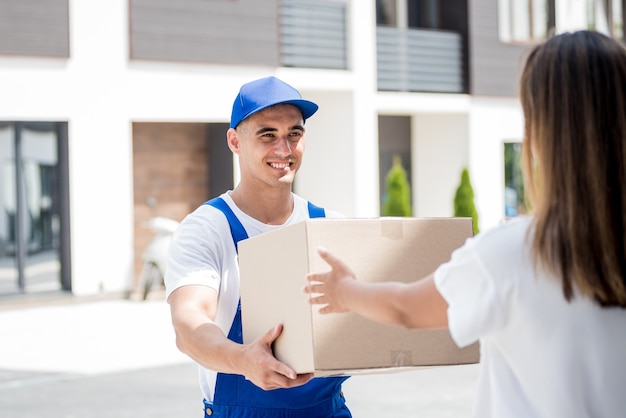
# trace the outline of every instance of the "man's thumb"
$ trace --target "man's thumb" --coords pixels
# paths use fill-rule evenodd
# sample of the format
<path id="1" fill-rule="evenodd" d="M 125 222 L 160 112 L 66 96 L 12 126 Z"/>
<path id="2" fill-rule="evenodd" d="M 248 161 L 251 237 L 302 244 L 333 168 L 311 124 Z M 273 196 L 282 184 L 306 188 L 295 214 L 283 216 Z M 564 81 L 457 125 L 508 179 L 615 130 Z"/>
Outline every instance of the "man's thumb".
<path id="1" fill-rule="evenodd" d="M 282 324 L 278 324 L 267 332 L 264 337 L 265 342 L 270 345 L 275 341 L 282 332 L 283 327 Z"/>

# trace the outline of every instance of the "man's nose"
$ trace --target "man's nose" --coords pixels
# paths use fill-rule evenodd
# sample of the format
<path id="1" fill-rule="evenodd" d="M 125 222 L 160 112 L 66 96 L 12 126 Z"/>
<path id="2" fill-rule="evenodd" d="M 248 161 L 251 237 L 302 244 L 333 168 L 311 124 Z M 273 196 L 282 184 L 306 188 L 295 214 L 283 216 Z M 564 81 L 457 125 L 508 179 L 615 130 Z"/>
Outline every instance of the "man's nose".
<path id="1" fill-rule="evenodd" d="M 280 138 L 277 142 L 275 149 L 275 152 L 280 155 L 290 155 L 291 153 L 291 145 L 290 141 L 286 138 Z"/>

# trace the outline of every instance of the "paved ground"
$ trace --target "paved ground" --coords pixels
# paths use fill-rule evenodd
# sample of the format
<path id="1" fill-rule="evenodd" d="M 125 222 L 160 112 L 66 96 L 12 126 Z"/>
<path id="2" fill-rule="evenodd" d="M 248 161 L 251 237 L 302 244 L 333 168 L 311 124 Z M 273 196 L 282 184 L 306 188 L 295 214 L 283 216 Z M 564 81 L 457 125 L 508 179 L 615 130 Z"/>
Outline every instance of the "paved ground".
<path id="1" fill-rule="evenodd" d="M 143 302 L 115 299 L 73 303 L 61 303 L 38 306 L 0 306 L 0 417 L 5 418 L 79 418 L 169 417 L 184 418 L 202 417 L 201 400 L 197 383 L 196 366 L 175 348 L 167 304 L 159 299 Z M 429 369 L 402 373 L 351 377 L 345 385 L 344 392 L 355 418 L 371 418 L 420 417 L 437 418 L 470 416 L 475 390 L 477 365 Z"/>

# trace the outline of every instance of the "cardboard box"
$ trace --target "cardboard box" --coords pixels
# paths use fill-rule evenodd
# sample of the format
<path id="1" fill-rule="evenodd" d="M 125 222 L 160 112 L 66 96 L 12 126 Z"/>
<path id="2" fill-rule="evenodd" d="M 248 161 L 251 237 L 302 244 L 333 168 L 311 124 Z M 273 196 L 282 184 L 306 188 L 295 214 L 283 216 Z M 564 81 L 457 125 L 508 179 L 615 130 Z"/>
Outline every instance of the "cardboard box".
<path id="1" fill-rule="evenodd" d="M 472 236 L 472 221 L 468 218 L 389 218 L 371 219 L 312 219 L 239 242 L 243 339 L 246 344 L 255 340 L 279 323 L 284 325 L 283 333 L 274 343 L 274 355 L 300 373 L 314 372 L 317 376 L 399 371 L 417 367 L 477 363 L 479 358 L 478 344 L 460 350 L 451 338 L 448 329 L 422 330 L 410 330 L 378 324 L 351 313 L 321 315 L 318 306 L 308 304 L 309 295 L 303 292 L 308 272 L 329 271 L 329 266 L 318 256 L 317 247 L 323 246 L 346 262 L 359 278 L 364 281 L 387 280 L 410 282 L 429 275 L 440 265 L 449 260 L 452 252 Z"/>

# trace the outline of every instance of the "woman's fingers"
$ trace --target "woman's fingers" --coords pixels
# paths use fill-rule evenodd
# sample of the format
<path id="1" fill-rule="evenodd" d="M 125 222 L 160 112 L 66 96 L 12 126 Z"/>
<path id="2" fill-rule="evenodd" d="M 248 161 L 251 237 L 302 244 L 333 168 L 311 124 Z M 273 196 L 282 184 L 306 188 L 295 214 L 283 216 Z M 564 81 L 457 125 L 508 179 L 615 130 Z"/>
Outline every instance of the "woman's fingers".
<path id="1" fill-rule="evenodd" d="M 326 299 L 324 293 L 324 285 L 316 283 L 317 284 L 310 284 L 304 287 L 304 292 L 310 294 L 309 302 L 312 304 L 319 304 L 326 303 L 325 301 Z"/>
<path id="2" fill-rule="evenodd" d="M 307 285 L 305 289 L 307 293 L 324 293 L 324 284 L 316 280 L 313 280 L 314 283 L 311 283 Z"/>
<path id="3" fill-rule="evenodd" d="M 311 273 L 307 274 L 307 281 L 308 279 L 309 283 L 306 288 L 313 288 L 319 284 L 324 282 L 326 278 L 326 274 L 324 273 Z"/>
<path id="4" fill-rule="evenodd" d="M 343 267 L 343 263 L 337 258 L 323 247 L 318 247 L 318 253 L 320 256 L 330 267 L 334 269 L 337 267 Z"/>

